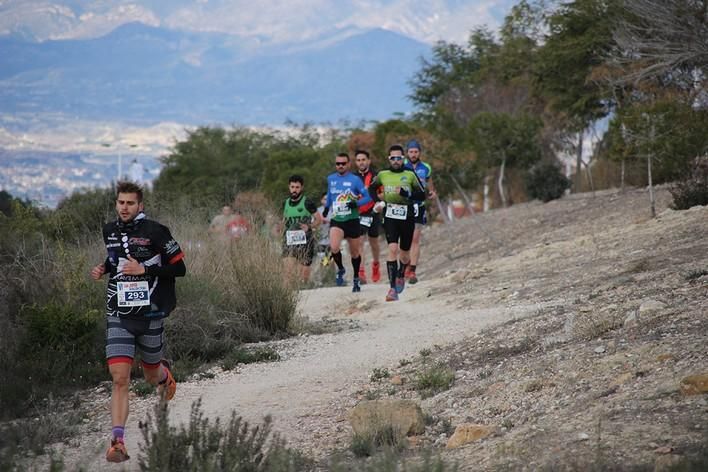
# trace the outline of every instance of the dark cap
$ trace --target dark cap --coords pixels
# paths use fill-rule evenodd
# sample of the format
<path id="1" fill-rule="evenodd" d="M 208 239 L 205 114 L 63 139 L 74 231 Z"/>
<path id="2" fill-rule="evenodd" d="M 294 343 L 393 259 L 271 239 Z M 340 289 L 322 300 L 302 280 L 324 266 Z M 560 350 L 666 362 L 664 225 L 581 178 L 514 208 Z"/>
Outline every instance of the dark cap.
<path id="1" fill-rule="evenodd" d="M 420 150 L 418 151 L 422 150 L 422 148 L 420 144 L 417 140 L 413 139 L 409 141 L 408 142 L 406 146 L 407 149 L 412 149 L 414 148 Z"/>

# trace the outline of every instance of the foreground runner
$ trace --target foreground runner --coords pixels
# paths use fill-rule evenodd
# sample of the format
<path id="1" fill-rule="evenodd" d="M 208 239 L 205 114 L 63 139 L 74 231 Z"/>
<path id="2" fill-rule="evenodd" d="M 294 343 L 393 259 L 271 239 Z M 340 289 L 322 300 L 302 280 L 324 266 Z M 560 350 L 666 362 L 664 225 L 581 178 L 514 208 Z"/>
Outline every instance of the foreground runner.
<path id="1" fill-rule="evenodd" d="M 143 189 L 131 182 L 119 182 L 116 189 L 116 209 L 119 219 L 103 226 L 103 238 L 108 254 L 105 262 L 94 267 L 91 272 L 92 279 L 98 280 L 105 274 L 109 274 L 107 290 L 107 327 L 106 352 L 109 370 L 112 378 L 111 413 L 112 423 L 112 441 L 105 458 L 110 462 L 122 462 L 129 459 L 124 442 L 124 430 L 129 410 L 129 388 L 131 368 L 136 350 L 140 353 L 145 380 L 157 387 L 160 397 L 165 400 L 173 399 L 176 391 L 176 383 L 163 356 L 164 329 L 163 320 L 176 306 L 175 277 L 185 276 L 184 254 L 167 227 L 146 218 L 143 212 Z"/>
<path id="2" fill-rule="evenodd" d="M 381 216 L 373 211 L 374 201 L 360 207 L 360 221 L 362 256 L 362 263 L 364 255 L 363 246 L 368 236 L 369 244 L 372 256 L 371 280 L 375 283 L 380 281 L 380 260 L 379 231 L 381 224 Z M 371 167 L 371 160 L 368 151 L 364 150 L 355 150 L 355 163 L 358 170 L 355 174 L 360 177 L 367 189 L 377 172 Z M 366 274 L 365 265 L 363 262 L 358 275 L 362 284 L 366 284 Z"/>
<path id="3" fill-rule="evenodd" d="M 421 145 L 415 140 L 410 140 L 407 144 L 407 160 L 404 168 L 415 172 L 421 182 L 428 193 L 428 197 L 435 198 L 436 195 L 432 178 L 432 170 L 431 166 L 421 160 Z M 420 200 L 414 199 L 414 210 L 416 214 L 415 223 L 415 227 L 411 249 L 411 262 L 405 273 L 405 278 L 412 284 L 417 283 L 416 269 L 419 261 L 420 253 L 420 246 L 422 229 L 427 223 L 427 219 L 425 203 L 422 199 Z"/>
<path id="4" fill-rule="evenodd" d="M 359 206 L 368 204 L 371 200 L 361 180 L 349 171 L 350 159 L 348 153 L 339 153 L 335 160 L 336 171 L 327 177 L 327 200 L 325 204 L 324 216 L 326 217 L 331 209 L 333 215 L 330 221 L 330 243 L 332 258 L 337 265 L 336 286 L 343 286 L 345 282 L 344 277 L 345 271 L 342 260 L 341 249 L 341 243 L 343 239 L 347 240 L 349 247 L 354 276 L 353 281 L 352 292 L 360 292 L 360 280 L 358 276 L 361 262 L 360 249 Z"/>
<path id="5" fill-rule="evenodd" d="M 387 269 L 390 287 L 386 297 L 386 301 L 398 301 L 398 294 L 404 290 L 405 284 L 404 276 L 406 267 L 410 260 L 410 250 L 415 226 L 414 201 L 421 201 L 425 199 L 425 192 L 422 184 L 413 171 L 403 169 L 403 147 L 399 145 L 392 145 L 389 149 L 389 155 L 390 169 L 379 172 L 368 188 L 369 193 L 373 200 L 378 200 L 377 191 L 379 187 L 383 187 L 382 201 L 378 201 L 374 207 L 374 211 L 384 213 L 383 224 L 388 246 Z"/>
<path id="6" fill-rule="evenodd" d="M 322 220 L 315 203 L 303 194 L 304 186 L 304 177 L 297 175 L 292 175 L 289 179 L 289 191 L 290 195 L 285 201 L 283 211 L 283 250 L 282 255 L 284 259 L 286 278 L 291 279 L 297 277 L 297 264 L 300 263 L 300 282 L 305 283 L 309 281 L 311 265 L 316 251 L 314 234 L 313 230 L 318 227 Z"/>

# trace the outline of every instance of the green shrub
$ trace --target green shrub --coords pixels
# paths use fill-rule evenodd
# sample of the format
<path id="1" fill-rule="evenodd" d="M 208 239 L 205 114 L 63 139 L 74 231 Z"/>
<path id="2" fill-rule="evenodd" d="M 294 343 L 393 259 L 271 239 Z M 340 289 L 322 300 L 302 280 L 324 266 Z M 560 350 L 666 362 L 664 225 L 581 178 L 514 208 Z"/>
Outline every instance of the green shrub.
<path id="1" fill-rule="evenodd" d="M 673 208 L 677 210 L 683 210 L 688 209 L 694 206 L 708 205 L 708 157 L 696 158 L 690 172 L 684 179 L 677 182 L 672 185 L 669 190 L 673 198 Z"/>
<path id="2" fill-rule="evenodd" d="M 389 424 L 382 424 L 363 433 L 357 433 L 353 435 L 350 448 L 356 457 L 366 457 L 374 455 L 378 449 L 383 447 L 388 450 L 399 451 L 405 447 L 405 437 L 399 429 Z"/>
<path id="3" fill-rule="evenodd" d="M 53 392 L 63 392 L 70 388 L 84 387 L 95 383 L 105 378 L 106 374 L 104 348 L 105 324 L 104 317 L 96 309 L 77 313 L 65 305 L 50 304 L 29 306 L 22 310 L 20 316 L 23 321 L 20 338 L 14 358 L 16 364 L 12 366 L 3 365 L 5 379 L 0 385 L 0 411 L 15 416 Z"/>
<path id="4" fill-rule="evenodd" d="M 144 440 L 138 461 L 140 469 L 145 472 L 160 471 L 221 471 L 236 470 L 246 472 L 279 472 L 307 470 L 311 462 L 296 451 L 288 448 L 280 437 L 272 431 L 272 420 L 267 416 L 262 424 L 251 426 L 233 411 L 228 422 L 223 425 L 219 419 L 212 421 L 204 416 L 201 406 L 201 399 L 192 404 L 189 424 L 177 427 L 170 425 L 167 403 L 163 402 L 156 406 L 154 419 L 151 414 L 141 427 Z"/>
<path id="5" fill-rule="evenodd" d="M 4 451 L 5 455 L 21 458 L 29 454 L 44 454 L 48 445 L 64 441 L 78 433 L 81 424 L 84 416 L 78 407 L 79 398 L 75 396 L 72 409 L 64 407 L 50 396 L 46 402 L 33 412 L 33 416 L 9 422 L 3 423 L 0 427 L 0 451 Z M 8 470 L 1 467 L 2 459 L 0 459 L 0 470 Z M 37 421 L 39 417 L 42 421 Z M 0 452 L 0 457 L 4 456 Z"/>
<path id="6" fill-rule="evenodd" d="M 390 372 L 385 368 L 374 368 L 370 377 L 370 381 L 373 382 L 378 382 L 382 380 L 390 377 Z"/>
<path id="7" fill-rule="evenodd" d="M 562 197 L 566 189 L 570 188 L 570 182 L 562 172 L 559 166 L 554 163 L 547 162 L 538 164 L 531 169 L 525 176 L 525 184 L 528 195 L 531 199 L 537 199 L 546 202 Z"/>
<path id="8" fill-rule="evenodd" d="M 415 385 L 417 390 L 423 398 L 427 398 L 450 388 L 454 382 L 455 378 L 454 372 L 442 364 L 438 363 L 427 368 L 418 374 Z"/>
<path id="9" fill-rule="evenodd" d="M 239 364 L 246 364 L 260 362 L 267 362 L 276 361 L 280 359 L 279 353 L 269 348 L 246 349 L 242 348 L 237 348 L 227 354 L 222 363 L 222 368 L 225 370 L 230 370 Z"/>
<path id="10" fill-rule="evenodd" d="M 57 239 L 72 241 L 100 238 L 101 229 L 105 222 L 116 219 L 115 206 L 115 192 L 113 188 L 98 189 L 76 192 L 61 201 L 54 212 L 49 215 L 51 235 Z"/>

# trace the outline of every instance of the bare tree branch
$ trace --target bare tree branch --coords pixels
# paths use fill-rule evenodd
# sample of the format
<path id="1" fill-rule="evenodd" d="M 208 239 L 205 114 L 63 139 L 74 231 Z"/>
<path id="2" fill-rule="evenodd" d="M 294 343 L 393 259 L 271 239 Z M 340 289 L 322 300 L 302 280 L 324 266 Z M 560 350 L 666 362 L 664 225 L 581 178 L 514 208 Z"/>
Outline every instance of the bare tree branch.
<path id="1" fill-rule="evenodd" d="M 614 38 L 619 48 L 613 59 L 621 65 L 628 66 L 620 81 L 626 83 L 639 82 L 664 76 L 682 71 L 689 73 L 696 69 L 705 69 L 708 65 L 708 0 L 624 0 L 622 4 L 626 14 L 619 22 L 614 34 Z"/>

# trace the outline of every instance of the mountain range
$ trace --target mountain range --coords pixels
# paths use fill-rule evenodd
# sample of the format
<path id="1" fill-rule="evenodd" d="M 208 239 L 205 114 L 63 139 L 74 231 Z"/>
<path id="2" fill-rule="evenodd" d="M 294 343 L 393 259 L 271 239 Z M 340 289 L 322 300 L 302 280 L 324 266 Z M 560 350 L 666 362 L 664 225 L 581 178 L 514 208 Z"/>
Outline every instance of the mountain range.
<path id="1" fill-rule="evenodd" d="M 258 37 L 242 37 L 220 33 L 174 30 L 135 22 L 124 24 L 103 37 L 35 42 L 20 35 L 0 36 L 0 108 L 17 116 L 59 114 L 76 119 L 117 121 L 146 124 L 170 121 L 191 125 L 221 123 L 278 125 L 286 121 L 324 123 L 330 122 L 385 119 L 397 112 L 408 113 L 413 107 L 406 97 L 410 92 L 409 81 L 420 67 L 420 58 L 430 54 L 430 45 L 384 29 L 353 30 L 287 46 L 257 47 Z"/>

